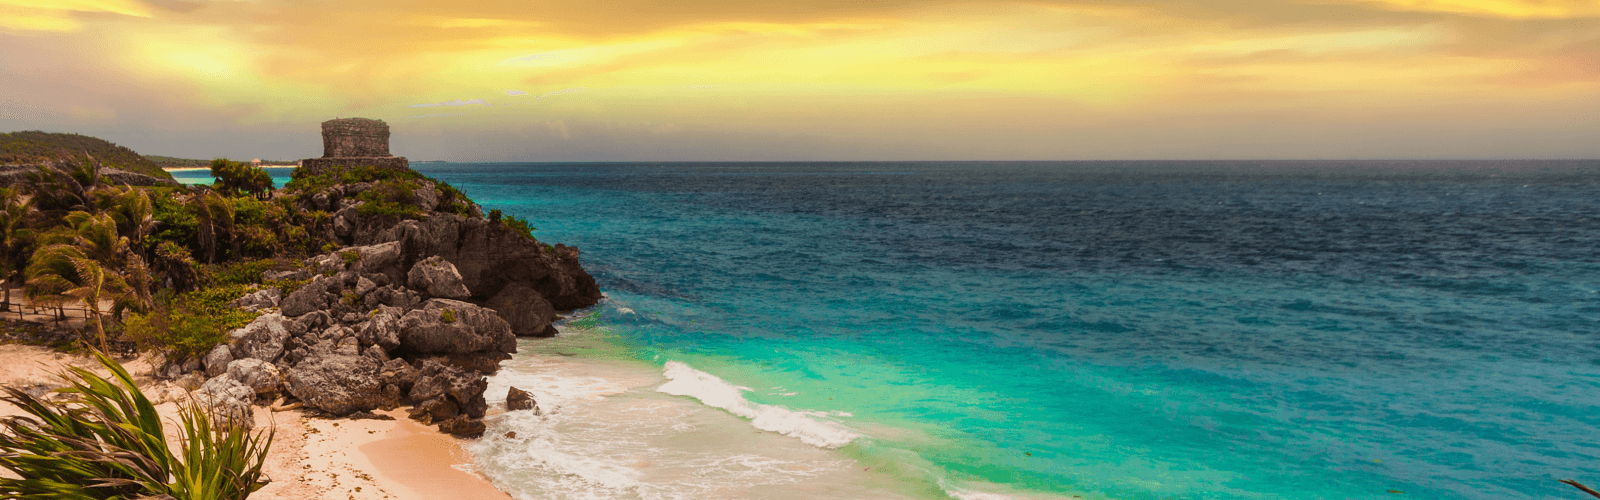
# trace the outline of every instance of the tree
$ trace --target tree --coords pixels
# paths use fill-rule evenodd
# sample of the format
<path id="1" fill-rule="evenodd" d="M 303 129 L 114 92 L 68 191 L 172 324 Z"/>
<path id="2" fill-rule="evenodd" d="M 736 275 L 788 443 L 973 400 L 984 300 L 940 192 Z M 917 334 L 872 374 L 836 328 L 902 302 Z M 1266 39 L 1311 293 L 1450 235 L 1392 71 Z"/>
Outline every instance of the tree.
<path id="1" fill-rule="evenodd" d="M 212 187 L 229 197 L 251 194 L 260 199 L 265 199 L 273 186 L 271 175 L 261 169 L 245 163 L 230 161 L 224 158 L 217 158 L 211 162 L 211 172 L 216 181 Z"/>
<path id="2" fill-rule="evenodd" d="M 206 252 L 208 264 L 215 263 L 221 240 L 225 236 L 237 252 L 238 243 L 234 237 L 235 208 L 231 201 L 214 193 L 206 193 L 193 197 L 190 201 L 190 208 L 194 212 L 199 223 L 198 238 L 200 247 Z"/>
<path id="3" fill-rule="evenodd" d="M 40 211 L 57 214 L 71 211 L 87 211 L 93 209 L 95 191 L 106 186 L 105 180 L 100 173 L 101 165 L 90 156 L 75 164 L 62 162 L 52 166 L 41 165 L 27 175 L 28 184 L 36 207 Z"/>
<path id="4" fill-rule="evenodd" d="M 102 352 L 109 352 L 100 304 L 105 299 L 126 303 L 137 300 L 125 278 L 101 263 L 91 258 L 79 247 L 68 244 L 55 244 L 41 248 L 35 252 L 27 270 L 27 285 L 29 293 L 58 303 L 65 302 L 64 298 L 75 299 L 82 302 L 91 316 Z"/>
<path id="5" fill-rule="evenodd" d="M 108 213 L 115 222 L 117 234 L 129 239 L 131 250 L 143 257 L 149 256 L 144 242 L 155 230 L 159 223 L 154 216 L 154 206 L 147 192 L 143 190 L 124 185 L 123 187 L 104 189 L 96 192 L 97 204 L 102 212 Z"/>
<path id="6" fill-rule="evenodd" d="M 21 276 L 27 264 L 25 250 L 32 239 L 33 233 L 26 225 L 26 218 L 35 211 L 31 199 L 24 196 L 22 192 L 14 188 L 0 188 L 0 280 L 4 280 L 4 302 L 0 304 L 0 311 L 10 310 L 11 284 L 13 280 Z"/>

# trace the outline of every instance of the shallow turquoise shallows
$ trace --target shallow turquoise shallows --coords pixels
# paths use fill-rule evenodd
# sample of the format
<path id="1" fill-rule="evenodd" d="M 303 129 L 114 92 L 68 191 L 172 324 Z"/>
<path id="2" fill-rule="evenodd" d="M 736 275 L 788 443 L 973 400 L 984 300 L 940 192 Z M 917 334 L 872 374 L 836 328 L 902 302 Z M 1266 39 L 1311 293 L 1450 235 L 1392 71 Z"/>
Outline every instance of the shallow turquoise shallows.
<path id="1" fill-rule="evenodd" d="M 532 388 L 544 415 L 507 414 L 492 420 L 489 436 L 472 448 L 484 473 L 522 498 L 1104 498 L 1139 499 L 1582 498 L 1556 479 L 1576 478 L 1600 486 L 1600 196 L 1600 162 L 1455 163 L 1215 162 L 952 163 L 425 164 L 418 170 L 456 186 L 484 205 L 532 220 L 539 240 L 575 245 L 609 298 L 571 317 L 556 340 L 524 339 L 523 350 L 492 383 Z"/>

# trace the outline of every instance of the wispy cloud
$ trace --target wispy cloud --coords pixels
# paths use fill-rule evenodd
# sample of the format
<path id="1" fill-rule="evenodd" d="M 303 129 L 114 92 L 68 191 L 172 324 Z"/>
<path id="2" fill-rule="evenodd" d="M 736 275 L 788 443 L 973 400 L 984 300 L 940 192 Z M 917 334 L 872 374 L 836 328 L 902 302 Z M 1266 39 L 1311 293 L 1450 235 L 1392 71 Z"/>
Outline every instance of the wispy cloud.
<path id="1" fill-rule="evenodd" d="M 407 116 L 408 119 L 415 118 L 429 118 L 438 117 L 461 116 L 468 114 L 466 113 L 436 113 L 432 114 L 426 114 Z"/>
<path id="2" fill-rule="evenodd" d="M 406 107 L 415 108 L 438 107 L 456 107 L 474 105 L 487 105 L 487 100 L 483 99 L 471 99 L 469 100 L 458 100 L 435 103 L 427 103 L 411 105 Z"/>
<path id="3" fill-rule="evenodd" d="M 504 94 L 511 96 L 525 96 L 530 94 L 524 91 L 516 90 L 506 90 Z"/>
<path id="4" fill-rule="evenodd" d="M 542 99 L 546 97 L 563 94 L 576 93 L 582 92 L 587 89 L 581 88 L 569 88 L 565 89 L 546 93 L 537 97 L 538 99 Z"/>

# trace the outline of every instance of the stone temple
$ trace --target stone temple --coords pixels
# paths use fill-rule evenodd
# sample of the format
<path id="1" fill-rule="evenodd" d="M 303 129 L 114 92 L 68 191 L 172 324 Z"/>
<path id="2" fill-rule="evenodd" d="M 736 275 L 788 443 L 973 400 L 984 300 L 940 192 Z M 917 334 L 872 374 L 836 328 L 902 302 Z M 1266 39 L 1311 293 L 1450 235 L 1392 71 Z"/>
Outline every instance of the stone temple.
<path id="1" fill-rule="evenodd" d="M 324 151 L 322 158 L 302 159 L 299 166 L 310 174 L 315 175 L 336 167 L 370 166 L 390 170 L 410 170 L 407 158 L 392 156 L 389 152 L 389 127 L 384 121 L 362 118 L 345 118 L 322 122 L 322 132 Z"/>

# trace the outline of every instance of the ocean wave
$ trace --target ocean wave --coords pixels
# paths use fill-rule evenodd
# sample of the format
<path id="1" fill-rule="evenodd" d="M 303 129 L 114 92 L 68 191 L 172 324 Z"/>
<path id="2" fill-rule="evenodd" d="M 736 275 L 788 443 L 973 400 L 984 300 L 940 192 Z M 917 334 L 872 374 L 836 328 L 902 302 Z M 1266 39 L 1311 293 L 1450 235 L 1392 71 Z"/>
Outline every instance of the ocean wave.
<path id="1" fill-rule="evenodd" d="M 825 448 L 837 448 L 848 444 L 861 435 L 840 424 L 818 419 L 827 414 L 820 412 L 797 411 L 778 405 L 768 405 L 752 402 L 744 398 L 744 392 L 752 389 L 734 385 L 708 373 L 697 370 L 684 363 L 669 360 L 664 367 L 664 374 L 670 381 L 657 388 L 658 392 L 674 395 L 694 397 L 707 405 L 723 409 L 739 416 L 751 419 L 753 425 L 760 429 L 795 437 L 810 445 Z"/>

